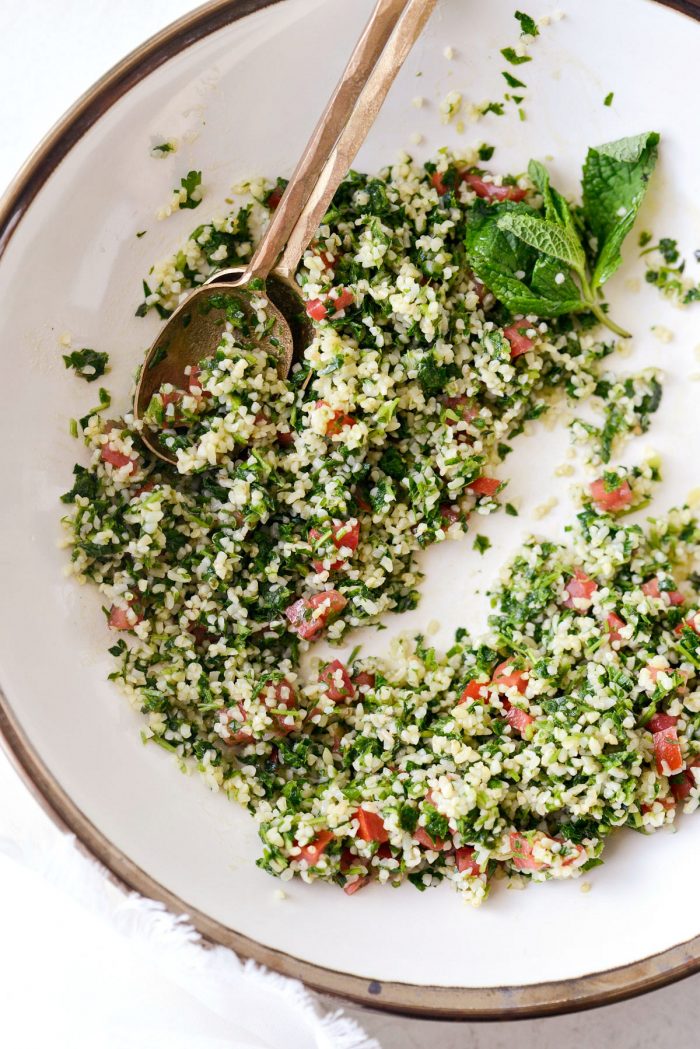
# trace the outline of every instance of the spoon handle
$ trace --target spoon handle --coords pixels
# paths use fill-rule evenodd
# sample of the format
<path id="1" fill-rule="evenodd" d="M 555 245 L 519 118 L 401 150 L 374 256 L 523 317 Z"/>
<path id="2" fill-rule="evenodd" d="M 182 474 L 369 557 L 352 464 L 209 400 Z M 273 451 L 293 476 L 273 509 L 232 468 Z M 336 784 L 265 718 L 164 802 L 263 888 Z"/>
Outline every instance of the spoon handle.
<path id="1" fill-rule="evenodd" d="M 347 173 L 370 128 L 374 122 L 393 82 L 434 8 L 437 0 L 409 0 L 381 55 L 368 76 L 356 104 L 329 155 L 326 163 L 316 181 L 293 229 L 290 233 L 275 272 L 283 277 L 292 278 L 302 256 L 319 225 L 339 185 Z"/>
<path id="2" fill-rule="evenodd" d="M 325 166 L 331 151 L 355 106 L 370 73 L 377 62 L 400 16 L 410 0 L 377 0 L 374 9 L 339 81 L 312 134 L 266 231 L 246 269 L 246 277 L 266 277 L 273 268 L 303 210 L 311 190 Z M 216 278 L 219 282 L 225 274 L 219 271 Z"/>

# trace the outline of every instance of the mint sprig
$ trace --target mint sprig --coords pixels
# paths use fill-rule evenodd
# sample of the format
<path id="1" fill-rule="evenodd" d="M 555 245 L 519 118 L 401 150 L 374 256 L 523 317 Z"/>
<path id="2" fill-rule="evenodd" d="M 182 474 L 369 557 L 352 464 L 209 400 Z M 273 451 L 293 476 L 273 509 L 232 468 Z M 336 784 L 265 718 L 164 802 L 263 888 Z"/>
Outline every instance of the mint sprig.
<path id="1" fill-rule="evenodd" d="M 532 161 L 527 172 L 542 197 L 542 209 L 508 201 L 486 205 L 479 202 L 472 208 L 467 226 L 466 249 L 473 272 L 512 313 L 534 313 L 541 317 L 555 317 L 570 313 L 589 312 L 608 328 L 624 338 L 630 335 L 609 318 L 599 298 L 599 290 L 621 263 L 620 248 L 635 219 L 656 160 L 659 135 L 652 132 L 589 150 L 583 172 L 583 208 L 574 213 L 562 195 L 551 185 L 549 174 L 541 163 Z"/>

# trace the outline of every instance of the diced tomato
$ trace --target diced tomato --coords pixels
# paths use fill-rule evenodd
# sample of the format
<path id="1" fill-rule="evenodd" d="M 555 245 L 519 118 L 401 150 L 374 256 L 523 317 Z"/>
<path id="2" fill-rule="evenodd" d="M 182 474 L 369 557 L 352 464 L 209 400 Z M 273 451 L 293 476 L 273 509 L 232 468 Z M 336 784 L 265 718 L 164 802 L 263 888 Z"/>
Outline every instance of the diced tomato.
<path id="1" fill-rule="evenodd" d="M 535 718 L 519 707 L 512 705 L 507 700 L 502 703 L 507 708 L 505 718 L 507 722 L 513 730 L 518 732 L 523 737 L 529 725 L 535 721 Z"/>
<path id="2" fill-rule="evenodd" d="M 640 807 L 642 813 L 646 814 L 652 811 L 657 803 L 666 811 L 675 808 L 675 797 L 667 797 L 662 798 L 657 798 L 653 803 L 643 803 Z M 681 777 L 685 775 L 685 773 L 681 773 Z"/>
<path id="3" fill-rule="evenodd" d="M 510 353 L 511 361 L 533 349 L 534 345 L 534 341 L 523 333 L 531 327 L 529 323 L 522 321 L 503 329 L 503 335 L 510 344 L 511 349 Z"/>
<path id="4" fill-rule="evenodd" d="M 642 584 L 641 589 L 645 595 L 658 599 L 663 595 L 666 597 L 670 605 L 677 606 L 684 603 L 684 596 L 680 591 L 674 590 L 667 590 L 661 591 L 659 583 L 658 577 L 654 577 Z"/>
<path id="5" fill-rule="evenodd" d="M 539 870 L 543 868 L 544 864 L 536 860 L 533 855 L 533 845 L 524 835 L 516 831 L 511 831 L 509 836 L 510 846 L 513 856 L 512 863 L 519 870 Z"/>
<path id="6" fill-rule="evenodd" d="M 358 521 L 354 520 L 351 522 L 335 521 L 331 523 L 332 542 L 336 549 L 348 549 L 354 553 L 359 545 L 360 526 Z M 313 527 L 309 532 L 309 537 L 313 544 L 321 538 L 322 533 Z M 332 571 L 341 568 L 345 563 L 342 559 L 331 563 L 328 570 Z M 312 564 L 316 572 L 324 571 L 323 560 L 314 560 Z"/>
<path id="7" fill-rule="evenodd" d="M 201 379 L 201 370 L 199 366 L 195 365 L 190 368 L 187 380 L 190 393 L 196 396 L 202 394 L 203 390 Z"/>
<path id="8" fill-rule="evenodd" d="M 460 521 L 462 515 L 460 510 L 457 506 L 445 503 L 440 505 L 441 521 L 448 527 Z"/>
<path id="9" fill-rule="evenodd" d="M 267 205 L 270 210 L 273 211 L 278 207 L 284 191 L 282 187 L 276 185 L 270 192 L 267 198 Z"/>
<path id="10" fill-rule="evenodd" d="M 333 412 L 326 426 L 326 436 L 337 436 L 346 427 L 355 425 L 357 420 L 350 415 L 339 409 Z M 314 407 L 318 408 L 326 405 L 326 401 L 320 400 L 315 403 Z"/>
<path id="11" fill-rule="evenodd" d="M 110 443 L 106 443 L 101 446 L 100 456 L 103 461 L 108 463 L 116 469 L 120 469 L 130 465 L 129 473 L 133 473 L 136 469 L 138 460 L 136 456 L 129 456 L 115 448 Z"/>
<path id="12" fill-rule="evenodd" d="M 129 608 L 128 610 L 119 605 L 113 605 L 110 610 L 108 621 L 108 625 L 113 629 L 118 630 L 130 630 L 144 619 L 143 615 L 134 610 L 135 600 L 131 600 L 128 604 Z M 134 616 L 129 615 L 129 610 L 134 611 Z"/>
<path id="13" fill-rule="evenodd" d="M 319 298 L 315 298 L 307 301 L 306 306 L 306 313 L 313 319 L 319 321 L 324 320 L 328 313 L 327 308 L 323 301 Z"/>
<path id="14" fill-rule="evenodd" d="M 315 250 L 315 253 L 323 263 L 324 267 L 329 270 L 334 271 L 337 260 L 335 256 L 326 250 Z"/>
<path id="15" fill-rule="evenodd" d="M 512 660 L 506 659 L 497 666 L 494 671 L 492 677 L 492 683 L 503 688 L 508 688 L 515 687 L 521 695 L 524 695 L 527 689 L 529 675 L 526 670 L 519 670 L 512 667 Z"/>
<path id="16" fill-rule="evenodd" d="M 460 873 L 466 872 L 472 875 L 480 875 L 481 869 L 474 858 L 475 850 L 472 846 L 464 846 L 456 850 L 455 855 L 457 868 Z"/>
<path id="17" fill-rule="evenodd" d="M 155 486 L 155 482 L 149 481 L 141 486 L 135 490 L 134 494 L 134 498 L 138 497 L 149 492 L 153 490 Z"/>
<path id="18" fill-rule="evenodd" d="M 372 505 L 365 496 L 365 494 L 362 489 L 358 487 L 354 493 L 354 499 L 359 509 L 364 513 L 372 513 Z"/>
<path id="19" fill-rule="evenodd" d="M 648 729 L 653 733 L 662 732 L 669 728 L 673 728 L 677 725 L 678 717 L 662 713 L 658 713 L 651 718 L 647 724 Z"/>
<path id="20" fill-rule="evenodd" d="M 372 842 L 384 843 L 389 841 L 389 835 L 382 819 L 378 814 L 366 810 L 360 807 L 355 811 L 354 816 L 359 822 L 357 837 L 365 841 Z"/>
<path id="21" fill-rule="evenodd" d="M 359 689 L 366 687 L 371 690 L 376 686 L 376 676 L 374 673 L 367 671 L 362 671 L 354 676 L 354 684 Z"/>
<path id="22" fill-rule="evenodd" d="M 670 785 L 675 800 L 679 803 L 687 799 L 700 780 L 696 780 L 695 776 L 692 770 L 695 768 L 700 768 L 700 760 L 696 759 L 682 772 L 672 777 Z"/>
<path id="23" fill-rule="evenodd" d="M 290 629 L 303 639 L 311 639 L 338 616 L 347 603 L 347 599 L 336 590 L 328 590 L 314 595 L 309 599 L 301 598 L 286 608 L 285 614 L 290 624 Z M 320 608 L 322 609 L 318 615 L 313 614 Z"/>
<path id="24" fill-rule="evenodd" d="M 479 408 L 475 406 L 472 400 L 464 395 L 457 396 L 445 397 L 443 400 L 444 407 L 459 417 L 455 420 L 447 417 L 447 424 L 451 426 L 456 426 L 459 421 L 469 422 L 479 415 Z"/>
<path id="25" fill-rule="evenodd" d="M 329 300 L 334 308 L 334 312 L 337 313 L 354 304 L 355 301 L 353 293 L 347 288 L 340 288 L 336 294 L 331 293 Z"/>
<path id="26" fill-rule="evenodd" d="M 672 776 L 682 772 L 684 768 L 680 744 L 677 733 L 677 717 L 666 714 L 658 714 L 652 717 L 647 726 L 652 733 L 657 772 L 660 775 Z"/>
<path id="27" fill-rule="evenodd" d="M 483 699 L 482 691 L 488 684 L 488 682 L 478 682 L 475 680 L 471 680 L 467 685 L 461 694 L 458 704 L 459 705 L 479 699 Z"/>
<path id="28" fill-rule="evenodd" d="M 435 851 L 439 851 L 443 849 L 445 842 L 441 838 L 433 839 L 424 827 L 418 827 L 413 836 L 415 841 L 422 846 Z"/>
<path id="29" fill-rule="evenodd" d="M 197 644 L 202 645 L 206 643 L 211 643 L 216 639 L 209 633 L 204 625 L 200 623 L 191 623 L 187 628 L 188 631 L 194 639 Z"/>
<path id="30" fill-rule="evenodd" d="M 629 484 L 625 479 L 618 485 L 608 490 L 604 479 L 600 478 L 589 484 L 589 491 L 594 502 L 600 510 L 613 513 L 629 507 L 633 500 L 633 493 Z"/>
<path id="31" fill-rule="evenodd" d="M 298 859 L 306 862 L 309 867 L 315 866 L 333 838 L 333 833 L 329 830 L 321 830 L 311 842 L 301 848 Z"/>
<path id="32" fill-rule="evenodd" d="M 576 569 L 573 576 L 568 582 L 565 588 L 568 596 L 562 603 L 563 607 L 570 608 L 582 613 L 590 606 L 592 597 L 598 587 L 596 582 L 580 569 Z"/>
<path id="33" fill-rule="evenodd" d="M 480 476 L 466 486 L 480 496 L 494 497 L 502 486 L 502 482 L 494 478 L 490 478 L 485 476 Z"/>
<path id="34" fill-rule="evenodd" d="M 350 883 L 346 883 L 343 887 L 344 894 L 352 895 L 369 883 L 370 879 L 367 875 L 364 877 L 360 877 Z"/>
<path id="35" fill-rule="evenodd" d="M 272 709 L 285 708 L 292 711 L 298 707 L 296 693 L 294 687 L 285 677 L 279 681 L 268 683 L 263 690 L 262 697 L 266 707 Z M 274 735 L 286 735 L 295 729 L 294 723 L 288 723 L 286 716 L 282 714 L 274 715 L 277 726 Z"/>
<path id="36" fill-rule="evenodd" d="M 526 190 L 513 185 L 507 185 L 499 186 L 485 180 L 474 172 L 463 172 L 462 177 L 469 187 L 477 196 L 490 201 L 522 201 L 526 195 Z"/>
<path id="37" fill-rule="evenodd" d="M 441 197 L 448 192 L 448 187 L 444 183 L 442 179 L 442 174 L 436 171 L 431 176 L 431 183 Z"/>
<path id="38" fill-rule="evenodd" d="M 244 744 L 248 744 L 254 742 L 254 735 L 244 727 L 247 721 L 248 717 L 247 711 L 241 702 L 237 703 L 240 719 L 236 719 L 227 711 L 220 715 L 220 719 L 225 726 L 226 734 L 225 740 L 229 745 Z M 238 726 L 234 731 L 231 730 L 232 726 Z"/>
<path id="39" fill-rule="evenodd" d="M 277 431 L 277 443 L 283 448 L 289 448 L 294 446 L 294 434 L 290 431 Z"/>
<path id="40" fill-rule="evenodd" d="M 608 639 L 611 644 L 622 641 L 622 637 L 620 630 L 627 624 L 615 613 L 609 613 L 606 619 L 606 623 L 608 631 Z"/>
<path id="41" fill-rule="evenodd" d="M 474 289 L 477 295 L 480 305 L 484 306 L 489 295 L 493 299 L 492 294 L 487 286 L 472 274 L 471 279 L 474 285 Z"/>
<path id="42" fill-rule="evenodd" d="M 327 695 L 335 703 L 355 698 L 356 692 L 345 664 L 336 659 L 329 663 L 319 674 L 319 681 L 327 685 Z"/>

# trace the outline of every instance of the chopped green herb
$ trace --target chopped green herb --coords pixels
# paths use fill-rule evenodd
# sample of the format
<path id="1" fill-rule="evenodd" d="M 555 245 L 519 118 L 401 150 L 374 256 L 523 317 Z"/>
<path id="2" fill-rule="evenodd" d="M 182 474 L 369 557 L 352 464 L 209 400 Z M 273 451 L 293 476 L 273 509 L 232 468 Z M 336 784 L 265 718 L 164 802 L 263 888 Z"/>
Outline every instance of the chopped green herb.
<path id="1" fill-rule="evenodd" d="M 477 552 L 483 555 L 491 546 L 491 540 L 487 537 L 483 535 L 477 535 L 474 540 L 473 547 Z"/>
<path id="2" fill-rule="evenodd" d="M 516 11 L 514 16 L 520 24 L 523 35 L 527 35 L 535 37 L 539 34 L 539 30 L 535 21 L 531 16 L 520 11 Z"/>
<path id="3" fill-rule="evenodd" d="M 511 47 L 507 47 L 501 50 L 501 53 L 507 61 L 514 65 L 519 65 L 531 61 L 531 57 L 526 55 L 520 55 Z"/>
<path id="4" fill-rule="evenodd" d="M 105 374 L 108 365 L 109 357 L 108 353 L 87 348 L 73 351 L 68 355 L 62 355 L 66 369 L 73 368 L 78 376 L 89 382 L 94 381 Z"/>

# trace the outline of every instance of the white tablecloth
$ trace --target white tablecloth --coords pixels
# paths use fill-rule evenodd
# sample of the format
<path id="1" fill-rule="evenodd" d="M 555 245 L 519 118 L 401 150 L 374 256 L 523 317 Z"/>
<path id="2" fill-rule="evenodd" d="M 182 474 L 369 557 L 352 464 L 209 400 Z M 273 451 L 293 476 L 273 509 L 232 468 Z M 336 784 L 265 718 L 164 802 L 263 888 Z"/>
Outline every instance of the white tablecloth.
<path id="1" fill-rule="evenodd" d="M 332 1015 L 337 1004 L 326 1000 L 320 1007 L 296 985 L 242 966 L 229 951 L 203 951 L 185 928 L 149 902 L 126 897 L 84 860 L 48 820 L 0 752 L 0 1045 L 13 1049 L 355 1049 L 428 1049 L 510 1049 L 514 1043 L 521 1049 L 603 1049 L 693 1049 L 700 1044 L 700 977 L 622 1005 L 575 1016 L 513 1024 L 458 1025 L 418 1022 L 351 1009 L 344 1012 L 379 1041 L 366 1041 L 360 1028 Z M 0 187 L 6 184 L 42 134 L 81 93 L 116 60 L 162 26 L 196 5 L 186 0 L 3 0 L 0 42 Z M 650 906 L 663 906 L 663 886 Z"/>

